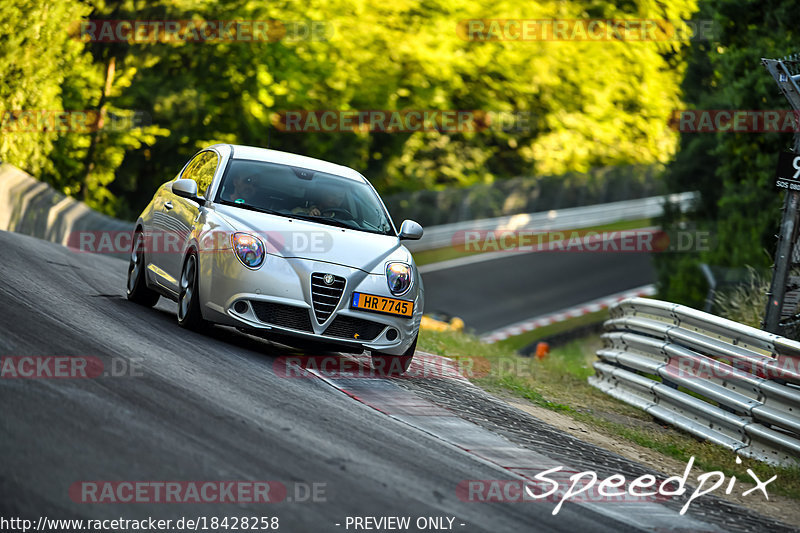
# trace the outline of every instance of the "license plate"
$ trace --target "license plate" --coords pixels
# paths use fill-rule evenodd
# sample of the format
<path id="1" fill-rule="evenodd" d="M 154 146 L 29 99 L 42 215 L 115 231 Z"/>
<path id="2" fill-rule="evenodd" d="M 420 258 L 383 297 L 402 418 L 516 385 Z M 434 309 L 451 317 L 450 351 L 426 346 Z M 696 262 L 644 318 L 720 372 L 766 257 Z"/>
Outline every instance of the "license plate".
<path id="1" fill-rule="evenodd" d="M 412 316 L 414 302 L 363 293 L 354 292 L 352 296 L 351 307 L 362 310 L 408 317 Z"/>

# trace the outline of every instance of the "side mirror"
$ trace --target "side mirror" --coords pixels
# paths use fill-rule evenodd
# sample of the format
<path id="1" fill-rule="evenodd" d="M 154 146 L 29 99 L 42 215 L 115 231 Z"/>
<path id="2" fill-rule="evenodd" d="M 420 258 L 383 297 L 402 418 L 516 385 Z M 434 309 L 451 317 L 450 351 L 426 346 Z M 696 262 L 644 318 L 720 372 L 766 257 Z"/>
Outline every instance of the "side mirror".
<path id="1" fill-rule="evenodd" d="M 398 237 L 402 240 L 419 240 L 423 235 L 423 230 L 422 226 L 418 223 L 412 220 L 406 220 L 402 223 Z"/>
<path id="2" fill-rule="evenodd" d="M 197 183 L 191 179 L 179 179 L 172 183 L 172 192 L 178 196 L 194 201 L 201 205 L 205 205 L 205 199 L 198 196 Z"/>

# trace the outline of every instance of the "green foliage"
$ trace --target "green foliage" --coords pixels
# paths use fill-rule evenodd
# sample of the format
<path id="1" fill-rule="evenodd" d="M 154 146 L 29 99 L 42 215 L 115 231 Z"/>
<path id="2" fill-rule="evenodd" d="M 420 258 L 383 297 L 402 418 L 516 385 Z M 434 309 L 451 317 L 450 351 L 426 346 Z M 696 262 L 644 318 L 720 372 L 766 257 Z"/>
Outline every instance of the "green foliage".
<path id="1" fill-rule="evenodd" d="M 719 310 L 720 315 L 731 320 L 757 328 L 761 327 L 761 322 L 767 302 L 767 295 L 770 280 L 759 274 L 755 269 L 749 268 L 747 282 L 737 286 L 730 290 L 717 293 L 714 298 L 714 302 Z"/>
<path id="2" fill-rule="evenodd" d="M 769 266 L 776 243 L 775 235 L 780 221 L 782 195 L 774 185 L 774 176 L 778 153 L 790 147 L 792 135 L 775 133 L 683 133 L 679 151 L 668 171 L 668 185 L 672 191 L 699 190 L 702 196 L 697 208 L 691 213 L 670 213 L 665 219 L 666 227 L 675 228 L 688 221 L 696 223 L 700 229 L 710 229 L 716 233 L 716 244 L 712 249 L 686 255 L 662 254 L 657 260 L 661 298 L 696 306 L 701 304 L 705 291 L 698 266 L 701 261 L 712 265 L 738 267 L 751 265 L 758 269 Z M 790 0 L 710 0 L 702 4 L 698 18 L 713 18 L 720 31 L 718 40 L 711 42 L 696 41 L 691 47 L 683 90 L 689 107 L 699 109 L 726 109 L 763 110 L 786 109 L 789 104 L 780 93 L 771 75 L 761 66 L 760 59 L 781 57 L 798 49 L 798 30 L 794 20 L 797 14 L 796 3 Z"/>
<path id="3" fill-rule="evenodd" d="M 4 108 L 105 109 L 106 113 L 144 113 L 153 120 L 150 127 L 28 138 L 17 146 L 4 135 L 0 155 L 107 213 L 133 217 L 148 199 L 156 185 L 171 177 L 198 148 L 217 141 L 266 146 L 336 161 L 363 171 L 384 193 L 483 184 L 511 176 L 584 172 L 599 166 L 664 163 L 674 154 L 677 136 L 666 124 L 672 110 L 679 105 L 678 84 L 683 72 L 681 53 L 686 41 L 469 41 L 458 34 L 458 22 L 467 19 L 623 18 L 685 20 L 696 8 L 695 0 L 613 2 L 601 0 L 515 2 L 476 0 L 401 0 L 397 2 L 318 0 L 302 3 L 266 3 L 247 0 L 157 0 L 150 2 L 93 0 L 90 11 L 83 2 L 68 0 L 46 8 L 25 0 L 8 0 L 1 9 L 0 105 Z M 69 23 L 88 18 L 118 20 L 274 20 L 324 23 L 325 38 L 242 42 L 86 43 L 70 38 Z M 528 124 L 506 132 L 495 125 L 475 132 L 338 133 L 284 132 L 275 127 L 275 113 L 291 110 L 385 110 L 469 110 L 528 113 Z M 114 76 L 106 76 L 111 63 L 116 65 Z"/>
<path id="4" fill-rule="evenodd" d="M 156 137 L 166 135 L 168 130 L 155 126 L 130 128 L 136 112 L 108 102 L 103 108 L 102 95 L 106 80 L 106 63 L 96 61 L 75 34 L 79 21 L 91 14 L 91 8 L 81 1 L 67 0 L 51 5 L 25 0 L 0 4 L 0 116 L 3 122 L 0 140 L 0 159 L 15 165 L 52 184 L 67 194 L 78 195 L 91 207 L 112 214 L 124 203 L 113 194 L 109 187 L 128 152 L 156 142 Z M 53 116 L 59 112 L 66 111 L 88 118 L 86 127 L 28 126 L 15 122 L 12 117 L 23 110 L 42 116 Z M 108 100 L 114 100 L 130 85 L 133 72 L 117 71 Z M 100 115 L 101 106 L 103 119 L 96 127 L 91 124 L 91 119 Z"/>
<path id="5" fill-rule="evenodd" d="M 91 59 L 79 42 L 71 40 L 65 29 L 64 21 L 77 20 L 89 13 L 90 9 L 80 2 L 67 0 L 49 5 L 33 0 L 0 3 L 0 119 L 2 126 L 0 137 L 0 159 L 22 167 L 35 175 L 58 171 L 50 158 L 60 134 L 54 131 L 23 131 L 34 128 L 18 128 L 9 112 L 22 111 L 58 112 L 64 109 L 61 86 L 73 77 L 91 76 Z M 43 52 L 46 45 L 49 52 Z"/>

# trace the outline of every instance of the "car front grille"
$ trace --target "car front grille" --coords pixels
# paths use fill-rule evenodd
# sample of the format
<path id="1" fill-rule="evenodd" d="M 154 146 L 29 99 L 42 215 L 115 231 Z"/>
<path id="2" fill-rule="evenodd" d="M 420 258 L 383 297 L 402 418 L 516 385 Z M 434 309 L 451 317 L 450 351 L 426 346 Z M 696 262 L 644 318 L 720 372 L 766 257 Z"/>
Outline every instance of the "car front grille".
<path id="1" fill-rule="evenodd" d="M 307 309 L 298 307 L 268 302 L 254 301 L 250 302 L 257 317 L 261 321 L 265 323 L 307 332 L 313 332 L 311 321 Z"/>
<path id="2" fill-rule="evenodd" d="M 311 285 L 312 303 L 315 316 L 318 322 L 322 324 L 330 317 L 341 299 L 345 286 L 345 278 L 338 276 L 332 276 L 333 280 L 331 284 L 326 284 L 324 280 L 326 274 L 322 273 L 313 273 L 311 276 Z"/>
<path id="3" fill-rule="evenodd" d="M 371 341 L 377 337 L 386 326 L 382 324 L 370 321 L 352 317 L 339 315 L 335 318 L 325 331 L 324 335 L 338 338 L 355 339 L 366 341 Z"/>

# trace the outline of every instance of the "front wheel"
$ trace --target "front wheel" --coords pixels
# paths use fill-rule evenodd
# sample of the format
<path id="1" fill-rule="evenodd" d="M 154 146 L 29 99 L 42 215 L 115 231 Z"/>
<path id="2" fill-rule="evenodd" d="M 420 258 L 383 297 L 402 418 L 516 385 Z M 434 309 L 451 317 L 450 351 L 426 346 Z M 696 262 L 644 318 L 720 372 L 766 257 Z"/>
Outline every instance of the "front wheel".
<path id="1" fill-rule="evenodd" d="M 159 294 L 147 287 L 145 276 L 146 261 L 145 263 L 144 241 L 143 232 L 138 229 L 134 235 L 128 270 L 126 293 L 128 300 L 149 307 L 153 307 L 157 302 L 159 298 Z"/>
<path id="2" fill-rule="evenodd" d="M 412 343 L 403 355 L 396 355 L 386 354 L 379 352 L 373 352 L 371 356 L 372 364 L 373 369 L 380 375 L 385 376 L 399 376 L 406 372 L 412 362 L 416 347 L 418 338 L 418 334 Z"/>
<path id="3" fill-rule="evenodd" d="M 181 274 L 180 283 L 180 291 L 178 301 L 178 321 L 179 325 L 185 328 L 193 330 L 199 330 L 205 323 L 201 313 L 199 300 L 198 287 L 198 280 L 199 274 L 197 254 L 193 251 L 187 255 Z"/>

